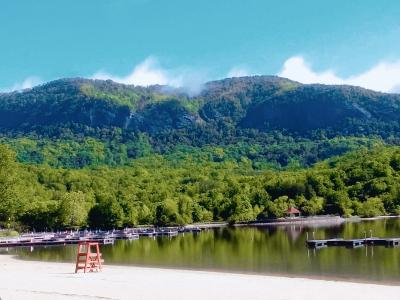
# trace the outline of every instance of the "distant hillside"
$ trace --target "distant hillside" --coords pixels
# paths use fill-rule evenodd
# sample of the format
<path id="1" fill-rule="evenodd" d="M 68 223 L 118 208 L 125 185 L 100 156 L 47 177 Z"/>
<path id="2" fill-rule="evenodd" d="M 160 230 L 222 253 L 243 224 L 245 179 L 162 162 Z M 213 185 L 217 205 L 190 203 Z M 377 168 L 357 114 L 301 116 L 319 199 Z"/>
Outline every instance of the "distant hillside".
<path id="1" fill-rule="evenodd" d="M 266 76 L 234 78 L 207 83 L 201 94 L 195 97 L 190 97 L 181 91 L 159 86 L 145 88 L 120 84 L 110 81 L 79 79 L 64 79 L 51 82 L 25 91 L 0 95 L 0 126 L 4 128 L 30 130 L 40 125 L 45 126 L 69 123 L 83 124 L 92 127 L 116 126 L 124 129 L 137 130 L 152 134 L 177 129 L 207 126 L 214 127 L 216 122 L 225 122 L 238 128 L 248 128 L 266 131 L 275 129 L 287 131 L 294 134 L 305 134 L 317 130 L 333 130 L 346 134 L 357 134 L 379 130 L 381 126 L 398 127 L 392 122 L 399 122 L 400 102 L 400 95 L 379 93 L 357 87 L 347 86 L 303 85 L 283 78 Z"/>
<path id="2" fill-rule="evenodd" d="M 352 86 L 307 85 L 274 76 L 255 76 L 253 77 L 232 78 L 207 83 L 199 95 L 192 97 L 179 90 L 162 86 L 140 87 L 120 84 L 110 81 L 79 79 L 62 79 L 20 92 L 0 94 L 0 132 L 8 143 L 16 138 L 60 140 L 81 141 L 88 137 L 107 143 L 112 140 L 120 144 L 136 144 L 144 139 L 154 151 L 163 153 L 182 145 L 199 148 L 209 145 L 226 147 L 240 143 L 259 145 L 264 151 L 255 150 L 254 156 L 267 156 L 273 144 L 279 144 L 281 150 L 283 144 L 313 142 L 312 150 L 298 149 L 300 154 L 293 153 L 294 157 L 312 154 L 312 159 L 305 158 L 300 163 L 306 165 L 333 155 L 340 154 L 348 150 L 348 140 L 342 150 L 319 146 L 320 142 L 341 137 L 382 139 L 397 144 L 400 134 L 400 95 L 380 93 Z M 273 162 L 282 165 L 288 164 L 292 155 L 289 150 L 285 157 L 272 157 Z M 126 149 L 127 156 L 137 157 L 137 150 Z M 244 156 L 253 159 L 246 149 Z"/>

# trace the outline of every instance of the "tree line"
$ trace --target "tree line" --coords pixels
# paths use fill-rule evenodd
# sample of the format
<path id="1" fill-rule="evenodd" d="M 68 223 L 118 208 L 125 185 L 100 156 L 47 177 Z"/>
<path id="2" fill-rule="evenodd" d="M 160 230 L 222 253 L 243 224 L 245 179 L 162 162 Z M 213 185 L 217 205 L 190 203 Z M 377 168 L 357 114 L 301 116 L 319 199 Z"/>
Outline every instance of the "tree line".
<path id="1" fill-rule="evenodd" d="M 370 149 L 365 148 L 318 163 L 312 167 L 292 170 L 255 169 L 250 159 L 221 161 L 201 160 L 190 154 L 175 156 L 153 154 L 132 160 L 126 165 L 113 167 L 105 165 L 79 169 L 57 168 L 44 164 L 23 164 L 16 161 L 16 154 L 8 145 L 0 145 L 0 224 L 4 227 L 19 227 L 39 230 L 82 227 L 101 228 L 116 228 L 141 224 L 172 225 L 214 221 L 240 222 L 283 217 L 290 206 L 298 207 L 304 215 L 331 214 L 369 216 L 400 213 L 400 148 L 395 146 L 377 146 Z"/>

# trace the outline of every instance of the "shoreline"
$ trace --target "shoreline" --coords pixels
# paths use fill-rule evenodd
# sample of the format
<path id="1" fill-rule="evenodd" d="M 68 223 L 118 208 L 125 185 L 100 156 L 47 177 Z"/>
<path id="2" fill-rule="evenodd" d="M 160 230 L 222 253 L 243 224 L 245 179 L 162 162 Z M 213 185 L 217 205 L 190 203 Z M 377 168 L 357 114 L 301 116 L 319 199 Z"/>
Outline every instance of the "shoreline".
<path id="1" fill-rule="evenodd" d="M 303 279 L 318 280 L 349 283 L 362 284 L 370 284 L 382 286 L 400 286 L 400 280 L 388 279 L 377 280 L 359 277 L 355 278 L 350 276 L 348 277 L 344 276 L 342 277 L 337 275 L 297 274 L 290 274 L 282 272 L 263 272 L 249 271 L 234 269 L 220 269 L 188 267 L 179 266 L 159 265 L 122 264 L 114 263 L 107 264 L 106 265 L 110 267 L 136 268 L 155 269 L 178 271 L 186 271 L 201 272 L 230 274 L 254 276 L 279 277 L 291 279 Z M 56 264 L 74 264 L 74 261 L 69 262 L 65 261 L 46 261 L 24 258 L 16 254 L 0 254 L 0 262 L 2 256 L 10 257 L 15 260 L 23 262 L 45 263 Z"/>
<path id="2" fill-rule="evenodd" d="M 308 225 L 319 225 L 323 224 L 332 225 L 339 224 L 347 222 L 357 222 L 400 218 L 400 215 L 385 215 L 373 217 L 361 217 L 357 216 L 345 217 L 337 215 L 317 215 L 313 216 L 291 218 L 271 219 L 263 221 L 254 221 L 240 222 L 231 224 L 225 221 L 217 222 L 199 223 L 187 224 L 182 227 L 189 228 L 214 229 L 224 227 L 237 227 L 268 226 L 291 225 L 301 224 Z M 144 227 L 150 227 L 154 225 L 141 225 Z"/>
<path id="3" fill-rule="evenodd" d="M 192 268 L 178 267 L 162 265 L 159 266 L 155 265 L 134 265 L 112 264 L 107 264 L 107 266 L 115 267 L 134 268 L 139 268 L 161 270 L 184 271 L 202 272 L 211 273 L 221 274 L 244 275 L 252 276 L 273 277 L 285 278 L 290 279 L 302 279 L 317 280 L 337 282 L 347 283 L 364 284 L 369 284 L 383 286 L 400 286 L 400 278 L 398 281 L 385 279 L 386 280 L 377 280 L 361 278 L 348 278 L 337 276 L 322 275 L 300 274 L 295 274 L 264 272 L 257 272 L 238 270 L 231 269 L 227 270 L 228 269 Z M 16 257 L 14 258 L 21 261 L 42 262 L 37 260 L 27 260 Z M 69 263 L 67 262 L 49 262 L 52 263 Z"/>
<path id="4" fill-rule="evenodd" d="M 244 227 L 248 226 L 251 227 L 274 226 L 297 225 L 333 225 L 340 224 L 346 222 L 346 219 L 340 216 L 315 216 L 311 217 L 305 217 L 287 218 L 267 220 L 264 222 L 260 222 L 256 221 L 239 223 L 233 224 L 233 227 Z"/>
<path id="5" fill-rule="evenodd" d="M 177 228 L 181 227 L 187 229 L 194 229 L 198 228 L 203 230 L 210 229 L 215 229 L 227 227 L 251 227 L 264 226 L 297 225 L 297 224 L 304 225 L 339 225 L 346 222 L 358 222 L 400 218 L 400 215 L 387 215 L 372 217 L 360 217 L 358 216 L 346 217 L 331 215 L 318 215 L 312 216 L 291 218 L 271 219 L 263 221 L 251 221 L 235 223 L 231 224 L 225 221 L 217 222 L 197 223 L 182 225 L 176 225 L 166 226 L 163 228 Z M 152 225 L 138 225 L 136 226 L 129 229 L 155 228 L 158 226 Z M 98 229 L 92 228 L 82 228 L 78 230 L 82 230 L 96 231 Z M 63 230 L 50 231 L 47 233 L 52 233 L 60 231 L 71 231 L 65 229 Z M 10 229 L 4 229 L 0 228 L 0 231 L 7 231 Z M 4 235 L 3 239 L 10 237 Z M 30 231 L 28 233 L 34 233 L 36 232 Z M 41 233 L 40 231 L 36 233 Z"/>
<path id="6" fill-rule="evenodd" d="M 101 273 L 82 273 L 74 274 L 74 263 L 43 262 L 20 260 L 10 255 L 0 255 L 0 299 L 112 299 L 212 299 L 263 299 L 267 298 L 280 300 L 315 299 L 362 299 L 366 300 L 390 298 L 395 299 L 400 291 L 400 286 L 342 281 L 262 275 L 175 269 L 106 265 Z"/>
<path id="7" fill-rule="evenodd" d="M 341 223 L 352 222 L 372 221 L 376 220 L 391 219 L 400 218 L 400 215 L 387 215 L 372 217 L 364 217 L 354 216 L 346 218 L 341 216 L 336 216 L 323 215 L 319 216 L 314 216 L 291 218 L 273 219 L 262 222 L 255 221 L 239 223 L 232 224 L 233 227 L 260 226 L 271 226 L 298 225 L 296 224 L 305 225 L 340 225 Z"/>

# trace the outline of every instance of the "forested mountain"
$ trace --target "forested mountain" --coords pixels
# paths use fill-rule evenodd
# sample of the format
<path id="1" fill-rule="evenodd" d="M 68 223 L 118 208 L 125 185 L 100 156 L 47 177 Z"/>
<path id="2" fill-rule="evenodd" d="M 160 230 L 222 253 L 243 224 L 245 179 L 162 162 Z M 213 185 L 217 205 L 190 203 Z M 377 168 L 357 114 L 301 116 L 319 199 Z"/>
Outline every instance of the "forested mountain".
<path id="1" fill-rule="evenodd" d="M 28 90 L 0 95 L 0 133 L 4 142 L 10 144 L 17 152 L 18 159 L 23 162 L 47 163 L 56 166 L 80 167 L 99 164 L 120 165 L 150 152 L 161 153 L 170 153 L 179 149 L 188 152 L 220 147 L 236 159 L 247 158 L 259 165 L 273 165 L 278 168 L 290 165 L 309 166 L 318 161 L 381 140 L 394 144 L 399 142 L 400 95 L 379 93 L 351 86 L 305 85 L 282 78 L 270 76 L 256 76 L 226 79 L 207 83 L 200 94 L 191 97 L 182 90 L 161 86 L 141 87 L 118 84 L 110 81 L 79 79 L 61 79 Z M 57 149 L 69 149 L 68 157 L 64 157 Z"/>
<path id="2" fill-rule="evenodd" d="M 153 86 L 146 88 L 119 84 L 109 81 L 78 79 L 64 79 L 55 81 L 21 92 L 8 93 L 0 95 L 0 127 L 27 132 L 40 129 L 45 133 L 53 134 L 40 127 L 63 126 L 70 124 L 92 128 L 117 127 L 126 130 L 145 132 L 152 136 L 158 134 L 169 134 L 174 131 L 187 136 L 189 131 L 195 129 L 212 137 L 222 131 L 234 136 L 247 135 L 245 130 L 258 130 L 263 133 L 273 130 L 283 130 L 288 133 L 299 136 L 310 136 L 317 130 L 332 134 L 353 135 L 376 133 L 386 137 L 388 133 L 384 134 L 380 131 L 382 127 L 392 129 L 390 133 L 397 134 L 400 108 L 400 95 L 379 93 L 351 86 L 303 85 L 283 78 L 264 76 L 233 78 L 207 83 L 199 95 L 192 97 L 176 89 L 160 86 Z"/>
<path id="3" fill-rule="evenodd" d="M 182 224 L 196 222 L 227 220 L 231 222 L 258 220 L 283 216 L 288 207 L 294 205 L 307 215 L 326 213 L 369 216 L 400 212 L 400 151 L 397 146 L 400 142 L 400 95 L 379 93 L 350 86 L 305 85 L 279 77 L 256 76 L 227 79 L 206 83 L 199 95 L 189 95 L 183 90 L 160 86 L 141 87 L 118 84 L 111 81 L 79 79 L 61 79 L 24 91 L 0 94 L 0 226 L 19 226 L 39 229 L 50 228 L 67 228 L 85 226 L 110 228 L 143 224 Z"/>

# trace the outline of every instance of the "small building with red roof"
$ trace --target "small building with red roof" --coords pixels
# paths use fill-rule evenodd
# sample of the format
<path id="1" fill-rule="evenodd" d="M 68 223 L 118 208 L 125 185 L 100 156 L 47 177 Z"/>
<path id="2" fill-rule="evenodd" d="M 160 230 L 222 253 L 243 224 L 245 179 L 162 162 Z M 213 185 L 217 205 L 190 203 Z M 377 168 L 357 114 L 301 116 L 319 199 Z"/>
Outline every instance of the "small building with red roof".
<path id="1" fill-rule="evenodd" d="M 287 210 L 286 214 L 289 215 L 287 216 L 291 218 L 298 217 L 301 215 L 301 212 L 297 209 L 295 207 L 291 207 Z"/>

